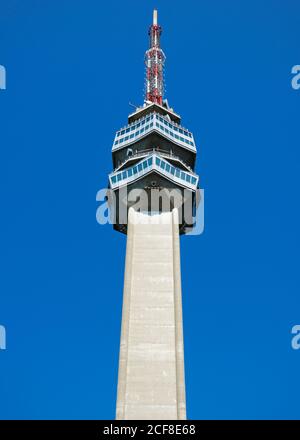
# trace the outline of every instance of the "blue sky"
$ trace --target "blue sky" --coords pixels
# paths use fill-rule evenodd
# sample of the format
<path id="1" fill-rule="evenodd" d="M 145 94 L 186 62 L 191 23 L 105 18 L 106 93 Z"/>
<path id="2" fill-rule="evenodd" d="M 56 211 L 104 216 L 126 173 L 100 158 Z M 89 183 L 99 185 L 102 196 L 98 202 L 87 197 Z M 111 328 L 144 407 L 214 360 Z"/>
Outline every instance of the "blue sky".
<path id="1" fill-rule="evenodd" d="M 114 419 L 115 410 L 124 264 L 126 238 L 109 227 L 96 224 L 96 192 L 107 185 L 107 175 L 111 170 L 111 146 L 115 131 L 125 124 L 130 108 L 127 102 L 142 103 L 144 76 L 143 56 L 148 44 L 147 32 L 153 7 L 157 7 L 163 31 L 162 44 L 166 54 L 166 98 L 182 118 L 182 124 L 193 131 L 198 147 L 197 168 L 205 194 L 205 231 L 203 235 L 181 238 L 187 410 L 189 419 L 299 418 L 299 384 L 300 350 L 291 350 L 291 327 L 300 323 L 299 226 L 300 219 L 299 200 L 300 168 L 299 122 L 300 92 L 291 88 L 291 67 L 300 63 L 300 4 L 298 0 L 207 0 L 182 2 L 175 0 L 101 2 L 94 0 L 0 0 L 0 63 L 7 69 L 7 91 L 0 90 L 1 159 L 0 164 L 1 214 L 0 221 L 0 324 L 5 325 L 7 333 L 7 350 L 0 350 L 0 418 L 41 419 Z"/>

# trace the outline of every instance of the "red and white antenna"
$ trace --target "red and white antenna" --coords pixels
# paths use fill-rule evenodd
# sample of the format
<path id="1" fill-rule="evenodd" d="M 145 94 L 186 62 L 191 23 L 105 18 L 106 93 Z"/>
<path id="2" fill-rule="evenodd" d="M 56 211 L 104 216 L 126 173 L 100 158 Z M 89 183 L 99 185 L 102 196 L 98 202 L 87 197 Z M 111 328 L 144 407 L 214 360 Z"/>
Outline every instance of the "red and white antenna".
<path id="1" fill-rule="evenodd" d="M 157 23 L 157 18 L 158 14 L 156 9 L 154 9 L 153 14 L 153 24 L 149 27 L 150 44 L 150 48 L 146 51 L 145 55 L 146 73 L 146 101 L 150 101 L 162 105 L 163 96 L 164 92 L 164 82 L 163 71 L 165 59 L 165 55 L 163 51 L 160 47 L 160 38 L 162 31 L 161 27 Z"/>

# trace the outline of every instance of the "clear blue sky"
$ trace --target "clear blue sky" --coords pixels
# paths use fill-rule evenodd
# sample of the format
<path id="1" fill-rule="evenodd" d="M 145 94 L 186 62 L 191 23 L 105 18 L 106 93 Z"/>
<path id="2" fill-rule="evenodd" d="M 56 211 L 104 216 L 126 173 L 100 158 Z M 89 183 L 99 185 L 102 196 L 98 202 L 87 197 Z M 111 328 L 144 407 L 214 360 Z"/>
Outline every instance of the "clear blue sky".
<path id="1" fill-rule="evenodd" d="M 126 123 L 130 101 L 140 105 L 143 98 L 144 67 L 143 59 L 148 43 L 147 33 L 153 7 L 157 6 L 163 31 L 162 44 L 167 56 L 166 70 L 167 98 L 176 111 L 181 114 L 183 124 L 193 132 L 198 145 L 197 167 L 205 193 L 205 234 L 194 237 L 183 237 L 181 241 L 187 400 L 188 417 L 192 419 L 271 418 L 300 418 L 300 351 L 291 350 L 291 326 L 300 324 L 299 225 L 300 144 L 299 136 L 300 92 L 291 88 L 291 67 L 300 63 L 300 4 L 298 0 L 121 1 L 101 2 L 97 0 L 0 0 L 0 63 L 7 68 L 7 91 L 0 91 L 1 160 L 0 165 L 1 209 L 0 226 L 0 323 L 7 329 L 7 351 L 0 351 L 0 418 L 89 418 L 114 419 L 115 409 L 124 263 L 126 238 L 108 226 L 99 226 L 95 219 L 97 190 L 107 185 L 107 175 L 111 170 L 111 146 L 115 131 Z"/>

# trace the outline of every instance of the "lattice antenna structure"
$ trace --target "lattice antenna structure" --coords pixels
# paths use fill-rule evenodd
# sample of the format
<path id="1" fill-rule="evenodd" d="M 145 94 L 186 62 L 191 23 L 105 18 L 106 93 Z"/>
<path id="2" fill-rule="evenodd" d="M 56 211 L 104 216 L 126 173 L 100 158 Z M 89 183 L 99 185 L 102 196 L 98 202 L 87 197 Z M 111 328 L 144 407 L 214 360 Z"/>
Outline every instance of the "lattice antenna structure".
<path id="1" fill-rule="evenodd" d="M 149 48 L 145 53 L 146 75 L 146 89 L 145 100 L 150 102 L 157 103 L 162 105 L 164 92 L 164 65 L 166 57 L 163 51 L 160 46 L 160 40 L 162 29 L 160 25 L 158 25 L 158 16 L 157 11 L 158 10 L 154 9 L 153 14 L 153 22 L 149 29 L 149 37 L 150 41 Z"/>

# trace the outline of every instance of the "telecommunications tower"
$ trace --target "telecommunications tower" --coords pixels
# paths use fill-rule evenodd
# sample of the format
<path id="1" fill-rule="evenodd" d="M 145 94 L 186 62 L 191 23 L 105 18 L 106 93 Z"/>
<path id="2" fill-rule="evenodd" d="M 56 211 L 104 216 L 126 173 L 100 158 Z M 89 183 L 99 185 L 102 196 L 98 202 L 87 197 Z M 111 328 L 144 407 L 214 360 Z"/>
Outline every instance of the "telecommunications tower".
<path id="1" fill-rule="evenodd" d="M 187 233 L 193 226 L 199 177 L 195 172 L 196 146 L 192 133 L 181 125 L 181 119 L 164 98 L 164 71 L 165 55 L 160 45 L 162 30 L 157 21 L 157 10 L 153 10 L 153 24 L 149 28 L 150 45 L 145 55 L 146 74 L 145 103 L 128 116 L 128 124 L 116 132 L 112 148 L 113 170 L 109 175 L 109 188 L 115 229 L 127 235 L 127 240 L 119 366 L 116 418 L 122 420 L 153 419 L 186 419 L 183 335 L 179 235 Z"/>

